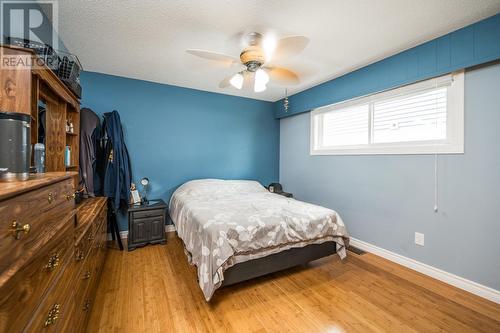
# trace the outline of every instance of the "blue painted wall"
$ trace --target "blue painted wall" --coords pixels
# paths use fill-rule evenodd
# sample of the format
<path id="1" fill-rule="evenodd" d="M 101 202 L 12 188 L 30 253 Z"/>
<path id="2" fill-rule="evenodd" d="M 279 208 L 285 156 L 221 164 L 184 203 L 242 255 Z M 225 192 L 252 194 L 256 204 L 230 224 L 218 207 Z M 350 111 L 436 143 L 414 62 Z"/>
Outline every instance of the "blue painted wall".
<path id="1" fill-rule="evenodd" d="M 137 80 L 89 72 L 83 72 L 81 78 L 83 90 L 82 107 L 89 107 L 100 114 L 116 109 L 120 114 L 132 163 L 133 177 L 136 182 L 143 177 L 149 177 L 152 185 L 150 198 L 162 198 L 168 201 L 173 191 L 180 185 L 189 180 L 199 178 L 248 179 L 257 180 L 265 185 L 278 179 L 279 141 L 279 121 L 275 119 L 272 110 L 272 103 Z M 127 229 L 126 221 L 121 218 L 120 229 Z"/>
<path id="2" fill-rule="evenodd" d="M 280 133 L 280 180 L 286 191 L 293 192 L 298 199 L 326 206 L 335 210 L 342 216 L 352 236 L 356 238 L 488 286 L 500 290 L 500 243 L 498 239 L 500 232 L 500 89 L 500 64 L 468 71 L 465 76 L 465 154 L 439 156 L 439 212 L 434 214 L 434 156 L 424 155 L 309 156 L 310 113 L 306 113 L 282 119 Z M 425 233 L 425 247 L 414 245 L 415 231 Z"/>
<path id="3" fill-rule="evenodd" d="M 274 104 L 274 110 L 277 117 L 281 118 L 308 111 L 318 107 L 327 105 L 407 84 L 498 59 L 500 59 L 500 13 L 494 16 L 451 33 L 377 62 L 289 97 L 290 107 L 286 114 L 283 109 L 283 101 L 279 101 Z"/>

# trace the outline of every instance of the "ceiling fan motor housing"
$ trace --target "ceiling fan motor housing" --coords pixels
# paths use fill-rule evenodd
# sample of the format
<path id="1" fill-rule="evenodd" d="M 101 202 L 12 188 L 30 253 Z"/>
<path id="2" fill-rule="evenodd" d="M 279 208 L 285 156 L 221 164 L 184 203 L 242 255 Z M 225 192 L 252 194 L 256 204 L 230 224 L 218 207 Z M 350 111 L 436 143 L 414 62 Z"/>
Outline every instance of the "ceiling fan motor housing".
<path id="1" fill-rule="evenodd" d="M 265 61 L 263 50 L 260 47 L 256 46 L 250 46 L 241 52 L 240 57 L 241 62 L 246 66 L 249 71 L 253 72 L 260 68 L 264 63 Z"/>

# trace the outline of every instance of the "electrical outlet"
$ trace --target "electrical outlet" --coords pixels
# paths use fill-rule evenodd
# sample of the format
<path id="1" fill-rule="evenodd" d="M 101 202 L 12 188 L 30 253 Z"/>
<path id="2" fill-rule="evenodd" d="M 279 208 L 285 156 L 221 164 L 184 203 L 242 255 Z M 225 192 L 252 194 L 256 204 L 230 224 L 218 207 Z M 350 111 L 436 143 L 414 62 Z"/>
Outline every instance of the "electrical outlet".
<path id="1" fill-rule="evenodd" d="M 415 233 L 415 244 L 422 246 L 424 246 L 424 234 L 416 232 Z"/>

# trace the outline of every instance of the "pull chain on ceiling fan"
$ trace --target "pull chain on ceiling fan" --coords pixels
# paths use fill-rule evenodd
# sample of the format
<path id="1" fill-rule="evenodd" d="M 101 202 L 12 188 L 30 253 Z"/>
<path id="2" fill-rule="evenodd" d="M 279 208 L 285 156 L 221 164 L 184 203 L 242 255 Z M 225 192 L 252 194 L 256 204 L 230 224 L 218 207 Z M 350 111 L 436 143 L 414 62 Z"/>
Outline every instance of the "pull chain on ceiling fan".
<path id="1" fill-rule="evenodd" d="M 298 75 L 289 69 L 275 66 L 270 64 L 271 60 L 278 63 L 281 58 L 283 60 L 301 52 L 307 45 L 309 41 L 305 36 L 295 36 L 287 37 L 277 40 L 271 35 L 264 36 L 256 31 L 245 35 L 247 45 L 240 54 L 239 59 L 231 56 L 204 50 L 194 49 L 189 49 L 185 51 L 191 54 L 203 58 L 232 66 L 237 65 L 242 65 L 242 69 L 236 73 L 226 78 L 220 82 L 219 87 L 224 88 L 232 86 L 238 89 L 249 89 L 252 85 L 255 92 L 261 92 L 266 90 L 268 82 L 271 80 L 276 83 L 284 85 L 294 85 L 300 83 Z"/>

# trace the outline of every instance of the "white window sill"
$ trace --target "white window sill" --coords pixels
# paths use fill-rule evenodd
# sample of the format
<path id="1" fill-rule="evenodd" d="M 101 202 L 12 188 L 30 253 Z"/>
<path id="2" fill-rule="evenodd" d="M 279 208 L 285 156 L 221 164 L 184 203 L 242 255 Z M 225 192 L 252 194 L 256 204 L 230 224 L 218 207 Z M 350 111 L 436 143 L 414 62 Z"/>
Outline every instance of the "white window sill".
<path id="1" fill-rule="evenodd" d="M 405 155 L 428 154 L 464 154 L 464 145 L 456 145 L 444 144 L 442 145 L 425 145 L 420 146 L 416 145 L 384 146 L 370 147 L 355 146 L 351 147 L 340 147 L 332 149 L 311 149 L 309 154 L 313 156 L 320 155 Z"/>

